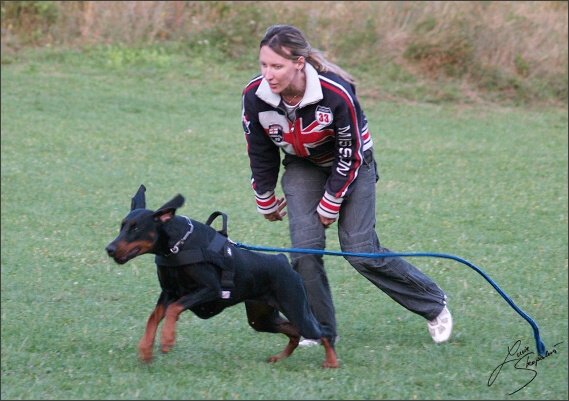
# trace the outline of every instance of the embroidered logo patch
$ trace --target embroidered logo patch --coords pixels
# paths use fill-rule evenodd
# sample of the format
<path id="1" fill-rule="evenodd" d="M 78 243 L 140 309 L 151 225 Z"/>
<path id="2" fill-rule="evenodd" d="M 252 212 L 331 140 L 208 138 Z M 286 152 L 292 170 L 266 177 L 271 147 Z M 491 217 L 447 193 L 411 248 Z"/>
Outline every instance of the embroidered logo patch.
<path id="1" fill-rule="evenodd" d="M 320 125 L 326 126 L 332 123 L 333 119 L 333 115 L 331 109 L 327 107 L 322 106 L 318 106 L 316 109 L 315 114 L 315 118 L 316 122 Z"/>
<path id="2" fill-rule="evenodd" d="M 283 128 L 281 125 L 275 124 L 271 124 L 268 129 L 268 133 L 271 139 L 276 143 L 280 143 L 282 142 L 284 138 L 283 132 Z"/>

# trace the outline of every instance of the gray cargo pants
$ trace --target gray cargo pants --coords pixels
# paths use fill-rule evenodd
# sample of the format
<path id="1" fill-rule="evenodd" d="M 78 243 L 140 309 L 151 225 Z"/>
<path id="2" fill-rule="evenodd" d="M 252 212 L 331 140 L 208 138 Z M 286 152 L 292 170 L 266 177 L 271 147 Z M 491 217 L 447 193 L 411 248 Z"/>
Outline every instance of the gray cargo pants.
<path id="1" fill-rule="evenodd" d="M 316 208 L 324 193 L 324 187 L 331 170 L 319 167 L 305 159 L 287 155 L 284 160 L 285 171 L 282 178 L 281 185 L 286 198 L 292 248 L 325 250 L 325 229 L 319 219 Z M 436 283 L 414 266 L 400 257 L 384 258 L 370 258 L 345 256 L 346 260 L 361 274 L 377 287 L 405 308 L 429 320 L 435 319 L 444 307 L 446 296 Z M 372 151 L 366 151 L 365 163 L 361 167 L 353 190 L 348 199 L 342 203 L 338 222 L 338 233 L 342 252 L 359 253 L 385 253 L 391 251 L 381 246 L 375 228 L 375 185 L 378 176 Z M 322 255 L 291 253 L 292 266 L 302 276 L 311 309 L 320 323 L 336 332 L 336 320 L 332 297 L 323 261 Z"/>

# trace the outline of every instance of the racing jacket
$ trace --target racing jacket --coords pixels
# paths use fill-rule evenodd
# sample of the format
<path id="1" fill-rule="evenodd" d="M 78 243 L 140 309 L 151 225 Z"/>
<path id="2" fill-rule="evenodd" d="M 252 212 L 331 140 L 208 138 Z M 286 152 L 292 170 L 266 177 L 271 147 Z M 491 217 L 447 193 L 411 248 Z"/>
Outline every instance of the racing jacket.
<path id="1" fill-rule="evenodd" d="M 364 151 L 372 148 L 373 142 L 368 130 L 367 120 L 356 96 L 354 87 L 333 73 L 318 73 L 312 65 L 305 63 L 306 85 L 305 95 L 296 109 L 296 118 L 294 122 L 289 119 L 280 95 L 272 92 L 267 81 L 260 74 L 248 83 L 242 94 L 242 121 L 245 134 L 252 175 L 251 184 L 255 193 L 258 211 L 264 214 L 268 214 L 278 210 L 277 200 L 275 194 L 281 159 L 280 154 L 281 150 L 289 157 L 301 157 L 306 158 L 318 166 L 330 169 L 330 175 L 325 186 L 323 196 L 317 208 L 318 213 L 329 218 L 337 218 L 342 202 L 347 198 L 358 175 L 358 171 L 364 159 Z"/>

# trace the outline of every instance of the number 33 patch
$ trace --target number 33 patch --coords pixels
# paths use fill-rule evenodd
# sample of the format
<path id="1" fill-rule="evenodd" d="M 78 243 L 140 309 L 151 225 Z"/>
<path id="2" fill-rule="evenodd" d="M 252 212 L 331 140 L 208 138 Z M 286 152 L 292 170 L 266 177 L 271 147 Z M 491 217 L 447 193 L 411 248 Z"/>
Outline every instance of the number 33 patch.
<path id="1" fill-rule="evenodd" d="M 332 123 L 333 119 L 333 115 L 330 108 L 322 106 L 318 106 L 316 109 L 315 116 L 316 122 L 320 125 L 326 126 Z"/>

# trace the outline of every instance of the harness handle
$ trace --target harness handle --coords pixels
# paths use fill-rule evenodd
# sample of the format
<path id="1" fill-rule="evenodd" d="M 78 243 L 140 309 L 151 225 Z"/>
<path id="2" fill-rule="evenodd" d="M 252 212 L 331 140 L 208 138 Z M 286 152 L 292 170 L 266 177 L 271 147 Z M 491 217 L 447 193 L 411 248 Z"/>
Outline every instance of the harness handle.
<path id="1" fill-rule="evenodd" d="M 210 215 L 205 224 L 209 226 L 211 226 L 211 224 L 217 217 L 221 215 L 222 217 L 222 229 L 217 231 L 223 236 L 228 237 L 227 230 L 227 215 L 224 213 L 219 211 L 215 211 Z"/>

